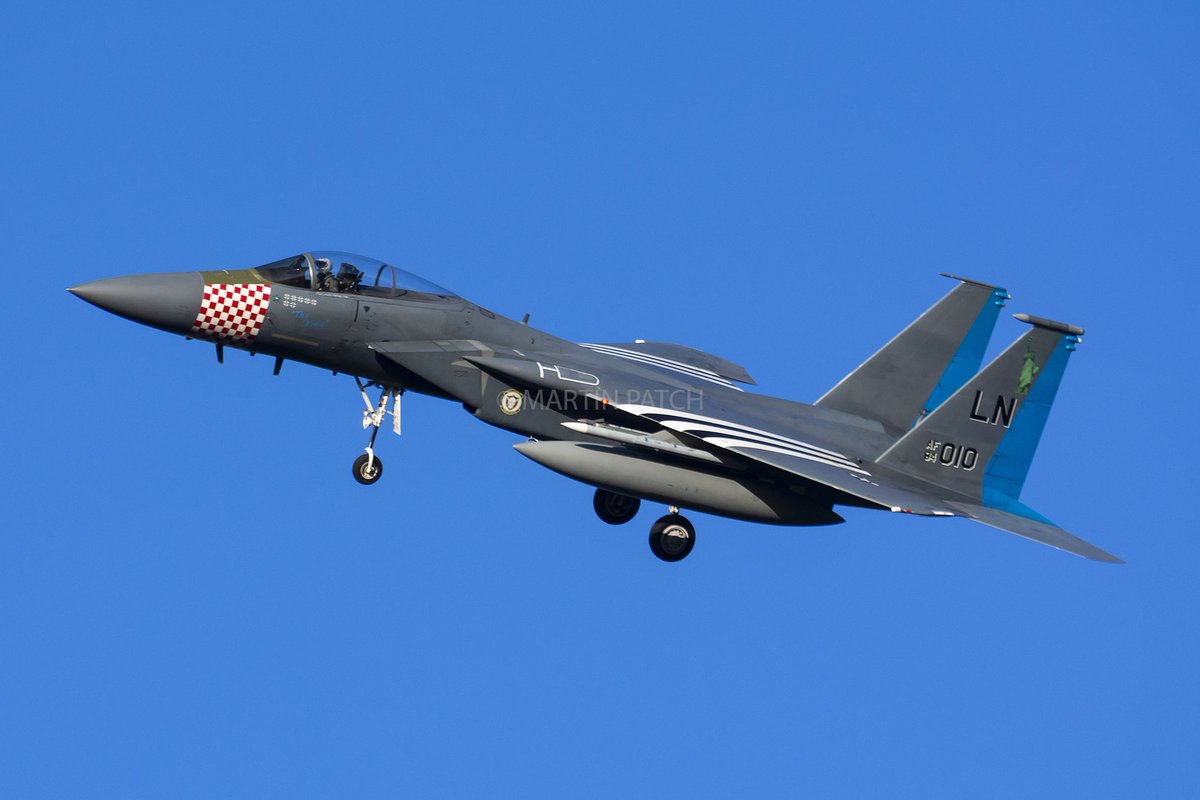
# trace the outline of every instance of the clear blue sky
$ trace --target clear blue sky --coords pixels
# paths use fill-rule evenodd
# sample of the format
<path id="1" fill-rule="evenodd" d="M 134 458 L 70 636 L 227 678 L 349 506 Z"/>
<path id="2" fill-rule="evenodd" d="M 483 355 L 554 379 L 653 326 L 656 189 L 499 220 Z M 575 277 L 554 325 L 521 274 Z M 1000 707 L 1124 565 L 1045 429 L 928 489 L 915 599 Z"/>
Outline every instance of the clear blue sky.
<path id="1" fill-rule="evenodd" d="M 1066 4 L 427 4 L 19 4 L 2 11 L 0 192 L 6 428 L 0 549 L 0 795 L 7 797 L 1182 797 L 1198 792 L 1197 396 L 1194 336 L 1200 209 L 1200 14 L 1193 3 L 1118 4 Z M 516 437 L 482 425 L 451 403 L 409 396 L 403 437 L 382 443 L 388 474 L 371 489 L 353 483 L 348 465 L 365 442 L 353 382 L 292 363 L 273 379 L 270 360 L 234 352 L 218 367 L 212 349 L 108 316 L 63 291 L 84 280 L 134 272 L 249 266 L 312 248 L 355 250 L 403 266 L 504 313 L 578 340 L 664 339 L 699 346 L 746 365 L 767 393 L 811 401 L 950 287 L 940 270 L 1003 283 L 1019 310 L 1086 326 L 1022 498 L 1069 529 L 1128 560 L 1123 568 L 1091 563 L 974 524 L 858 511 L 835 529 L 771 528 L 697 515 L 697 551 L 680 565 L 658 563 L 645 545 L 654 507 L 623 529 L 596 520 L 587 488 L 541 469 L 511 450 Z M 993 350 L 1024 327 L 1004 316 Z"/>

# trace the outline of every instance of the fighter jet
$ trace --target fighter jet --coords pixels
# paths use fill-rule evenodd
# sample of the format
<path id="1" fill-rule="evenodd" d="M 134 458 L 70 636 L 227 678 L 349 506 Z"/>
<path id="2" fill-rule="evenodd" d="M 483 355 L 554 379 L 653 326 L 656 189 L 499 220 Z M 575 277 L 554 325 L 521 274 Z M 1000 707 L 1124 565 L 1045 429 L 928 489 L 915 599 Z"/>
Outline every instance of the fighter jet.
<path id="1" fill-rule="evenodd" d="M 74 286 L 68 291 L 102 309 L 152 327 L 215 345 L 218 361 L 227 347 L 273 356 L 275 374 L 289 360 L 353 376 L 362 397 L 369 441 L 351 469 L 359 484 L 373 485 L 384 473 L 375 438 L 389 416 L 399 433 L 401 396 L 410 391 L 458 402 L 477 419 L 525 437 L 514 449 L 538 464 L 596 488 L 593 507 L 602 522 L 617 525 L 632 521 L 643 501 L 666 505 L 668 512 L 649 527 L 650 550 L 665 562 L 680 562 L 694 549 L 696 530 L 680 509 L 769 524 L 807 526 L 842 523 L 837 508 L 849 506 L 931 517 L 964 517 L 1089 559 L 1120 563 L 1120 559 L 1070 534 L 1019 500 L 1023 485 L 1070 355 L 1082 340 L 1082 328 L 1026 314 L 1014 314 L 1029 330 L 982 369 L 984 352 L 1009 293 L 998 286 L 953 276 L 954 288 L 811 405 L 746 391 L 756 383 L 742 366 L 698 349 L 654 340 L 608 343 L 572 342 L 495 313 L 412 273 L 364 256 L 328 251 L 306 253 L 250 269 L 145 274 L 109 278 Z"/>

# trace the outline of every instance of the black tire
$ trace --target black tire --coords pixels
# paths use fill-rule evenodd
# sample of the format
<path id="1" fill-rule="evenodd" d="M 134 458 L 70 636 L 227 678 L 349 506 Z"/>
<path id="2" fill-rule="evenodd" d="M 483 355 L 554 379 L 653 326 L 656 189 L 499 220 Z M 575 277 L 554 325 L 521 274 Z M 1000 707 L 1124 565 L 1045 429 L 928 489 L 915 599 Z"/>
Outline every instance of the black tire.
<path id="1" fill-rule="evenodd" d="M 677 562 L 686 557 L 692 550 L 695 544 L 695 529 L 685 517 L 677 514 L 669 514 L 657 520 L 651 528 L 649 539 L 650 547 L 655 556 L 666 562 Z"/>
<path id="2" fill-rule="evenodd" d="M 368 471 L 368 464 L 369 458 L 367 454 L 362 454 L 354 461 L 352 469 L 354 477 L 360 484 L 367 485 L 371 485 L 378 481 L 382 474 L 383 468 L 381 459 L 377 456 L 375 456 L 372 470 Z"/>
<path id="3" fill-rule="evenodd" d="M 593 501 L 594 510 L 599 518 L 607 524 L 618 525 L 626 523 L 633 519 L 640 509 L 640 499 L 619 494 L 602 489 L 597 489 Z"/>

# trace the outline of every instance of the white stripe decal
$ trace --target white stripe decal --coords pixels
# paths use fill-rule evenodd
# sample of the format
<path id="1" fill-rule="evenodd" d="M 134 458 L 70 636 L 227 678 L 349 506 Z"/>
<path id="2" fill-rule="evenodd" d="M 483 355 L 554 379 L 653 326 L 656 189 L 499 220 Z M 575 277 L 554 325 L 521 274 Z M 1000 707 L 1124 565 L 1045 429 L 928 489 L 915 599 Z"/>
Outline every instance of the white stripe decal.
<path id="1" fill-rule="evenodd" d="M 615 353 L 589 348 L 596 352 L 612 357 L 624 359 L 672 371 L 685 376 L 702 380 L 740 392 L 744 390 L 734 385 L 726 379 L 719 377 L 710 377 L 711 373 L 703 374 L 687 369 L 681 369 L 671 366 L 637 355 L 628 355 L 620 353 Z"/>
<path id="2" fill-rule="evenodd" d="M 705 440 L 718 446 L 730 449 L 741 448 L 776 453 L 788 456 L 812 461 L 818 463 L 842 469 L 846 469 L 869 477 L 870 473 L 856 466 L 848 466 L 842 463 L 837 463 L 817 456 L 784 449 L 764 444 L 759 444 L 737 439 L 729 439 L 717 437 Z"/>
<path id="3" fill-rule="evenodd" d="M 630 404 L 621 406 L 622 410 L 643 416 L 656 415 L 684 420 L 694 420 L 698 422 L 721 426 L 743 433 L 750 433 L 765 437 L 770 437 L 794 445 L 807 448 L 829 457 L 846 460 L 850 463 L 844 454 L 779 434 L 774 432 L 756 428 L 732 421 L 699 415 L 692 412 L 677 411 L 660 407 Z"/>
<path id="4" fill-rule="evenodd" d="M 672 367 L 706 373 L 713 377 L 722 377 L 715 371 L 666 358 L 662 356 L 610 345 L 587 343 L 582 343 L 581 346 L 599 350 L 607 351 L 614 354 L 618 353 L 637 356 L 655 360 Z"/>
<path id="5" fill-rule="evenodd" d="M 701 431 L 728 435 L 725 437 L 699 437 L 720 447 L 741 447 L 779 453 L 809 460 L 867 475 L 871 474 L 850 460 L 843 454 L 778 434 L 725 420 L 708 417 L 688 412 L 674 411 L 657 407 L 631 404 L 619 406 L 622 410 L 653 419 L 668 428 L 682 432 Z M 729 436 L 741 436 L 756 440 L 748 442 L 743 439 L 727 438 Z"/>
<path id="6" fill-rule="evenodd" d="M 713 372 L 677 362 L 673 362 L 646 354 L 610 348 L 602 345 L 586 345 L 581 345 L 591 350 L 611 356 L 641 361 L 672 370 L 684 372 L 700 377 L 716 379 L 727 382 L 728 380 Z"/>
<path id="7" fill-rule="evenodd" d="M 777 438 L 764 436 L 751 432 L 705 424 L 668 420 L 664 420 L 661 424 L 671 429 L 699 435 L 698 432 L 721 434 L 731 437 L 740 437 L 744 440 L 751 440 L 745 444 L 755 443 L 762 444 L 815 457 L 849 468 L 857 469 L 857 464 L 841 456 L 834 455 L 808 444 L 791 440 L 781 441 Z"/>
<path id="8" fill-rule="evenodd" d="M 849 461 L 844 455 L 798 440 L 784 436 L 725 422 L 694 422 L 690 420 L 670 419 L 664 416 L 657 421 L 663 424 L 674 423 L 692 429 L 734 435 L 740 435 L 770 444 L 800 448 L 827 457 Z"/>

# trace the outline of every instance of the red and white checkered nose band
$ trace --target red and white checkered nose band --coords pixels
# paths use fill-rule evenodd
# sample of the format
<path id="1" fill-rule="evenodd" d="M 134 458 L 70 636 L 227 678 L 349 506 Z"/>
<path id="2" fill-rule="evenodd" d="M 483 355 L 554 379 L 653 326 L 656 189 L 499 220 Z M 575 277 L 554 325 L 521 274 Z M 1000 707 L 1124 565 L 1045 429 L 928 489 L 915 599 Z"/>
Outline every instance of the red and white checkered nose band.
<path id="1" fill-rule="evenodd" d="M 203 297 L 197 317 L 192 326 L 192 331 L 196 336 L 227 342 L 244 342 L 254 339 L 261 328 L 267 312 L 271 291 L 270 284 L 205 284 L 203 292 Z"/>

